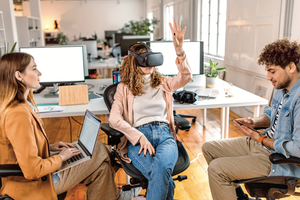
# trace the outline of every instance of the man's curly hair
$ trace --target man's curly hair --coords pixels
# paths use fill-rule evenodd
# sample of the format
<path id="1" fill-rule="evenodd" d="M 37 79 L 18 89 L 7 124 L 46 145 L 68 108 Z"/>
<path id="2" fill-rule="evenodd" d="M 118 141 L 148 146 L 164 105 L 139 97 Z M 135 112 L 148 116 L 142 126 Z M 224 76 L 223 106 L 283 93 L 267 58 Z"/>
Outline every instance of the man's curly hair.
<path id="1" fill-rule="evenodd" d="M 300 47 L 297 41 L 295 41 L 291 42 L 289 39 L 285 38 L 283 39 L 279 39 L 274 42 L 270 44 L 266 45 L 259 56 L 258 63 L 260 65 L 265 65 L 267 66 L 272 65 L 279 66 L 284 69 L 285 69 L 286 66 L 292 62 L 297 66 L 297 70 L 299 73 L 300 66 L 300 62 L 299 64 L 300 58 Z"/>
<path id="2" fill-rule="evenodd" d="M 123 63 L 120 69 L 121 82 L 128 86 L 129 90 L 131 91 L 134 96 L 139 96 L 145 93 L 142 92 L 144 81 L 143 76 L 144 74 L 140 68 L 136 63 L 134 56 L 130 55 L 128 55 L 123 61 Z M 150 84 L 152 88 L 154 88 L 161 84 L 161 83 L 164 78 L 165 77 L 161 74 L 154 68 L 152 73 L 150 77 L 151 77 L 151 82 Z M 135 44 L 130 47 L 131 51 L 137 54 L 144 53 L 142 52 L 147 52 L 147 50 L 144 45 L 140 44 Z"/>

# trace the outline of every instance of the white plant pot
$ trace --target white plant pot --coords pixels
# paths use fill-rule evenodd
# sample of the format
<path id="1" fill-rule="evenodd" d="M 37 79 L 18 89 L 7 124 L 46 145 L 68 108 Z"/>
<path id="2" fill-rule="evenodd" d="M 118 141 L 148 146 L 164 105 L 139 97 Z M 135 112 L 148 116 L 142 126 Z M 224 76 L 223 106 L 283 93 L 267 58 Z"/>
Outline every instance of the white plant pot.
<path id="1" fill-rule="evenodd" d="M 206 88 L 215 88 L 216 86 L 218 77 L 206 77 Z"/>

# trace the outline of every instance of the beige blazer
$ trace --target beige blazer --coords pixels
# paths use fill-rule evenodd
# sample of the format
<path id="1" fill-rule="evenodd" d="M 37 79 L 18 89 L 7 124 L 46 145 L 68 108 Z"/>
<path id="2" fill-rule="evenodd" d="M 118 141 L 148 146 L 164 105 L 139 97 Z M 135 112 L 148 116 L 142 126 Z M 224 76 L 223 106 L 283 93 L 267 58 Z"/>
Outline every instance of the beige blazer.
<path id="1" fill-rule="evenodd" d="M 111 109 L 109 120 L 109 126 L 123 133 L 124 135 L 121 139 L 121 141 L 118 146 L 117 151 L 123 160 L 129 163 L 132 161 L 127 157 L 127 145 L 128 140 L 134 145 L 136 145 L 141 137 L 142 133 L 133 127 L 133 103 L 134 97 L 128 87 L 122 83 L 120 83 L 114 96 L 114 102 Z M 163 81 L 158 87 L 164 91 L 164 95 L 167 105 L 167 119 L 169 122 L 169 127 L 172 134 L 175 139 L 176 136 L 173 114 L 173 98 L 171 92 L 180 88 L 184 86 L 192 79 L 192 75 L 190 67 L 186 58 L 181 64 L 177 58 L 176 63 L 179 71 L 177 76 L 171 78 L 167 76 Z"/>
<path id="2" fill-rule="evenodd" d="M 20 167 L 25 177 L 13 176 L 2 179 L 3 181 L 3 185 L 1 189 L 1 195 L 8 195 L 14 199 L 19 200 L 28 199 L 32 200 L 37 199 L 50 200 L 57 199 L 55 188 L 50 173 L 60 168 L 63 159 L 58 155 L 50 157 L 49 142 L 47 137 L 37 116 L 28 104 L 24 103 L 25 104 L 20 104 L 10 109 L 7 114 L 4 120 L 4 125 L 0 131 L 0 164 L 19 164 Z"/>

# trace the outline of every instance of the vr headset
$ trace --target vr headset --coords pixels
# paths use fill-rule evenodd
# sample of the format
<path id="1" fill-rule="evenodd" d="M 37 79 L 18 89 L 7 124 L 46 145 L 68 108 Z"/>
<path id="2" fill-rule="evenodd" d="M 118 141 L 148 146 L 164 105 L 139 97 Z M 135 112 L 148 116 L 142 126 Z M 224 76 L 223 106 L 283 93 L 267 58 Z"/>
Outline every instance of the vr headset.
<path id="1" fill-rule="evenodd" d="M 147 50 L 148 51 L 140 54 L 136 54 L 130 50 L 128 50 L 128 55 L 131 55 L 135 57 L 136 64 L 141 67 L 154 67 L 159 66 L 163 64 L 163 57 L 162 53 L 158 52 L 152 52 L 148 46 L 146 44 L 142 43 L 136 43 L 143 45 Z M 134 45 L 134 44 L 129 47 L 129 49 Z"/>

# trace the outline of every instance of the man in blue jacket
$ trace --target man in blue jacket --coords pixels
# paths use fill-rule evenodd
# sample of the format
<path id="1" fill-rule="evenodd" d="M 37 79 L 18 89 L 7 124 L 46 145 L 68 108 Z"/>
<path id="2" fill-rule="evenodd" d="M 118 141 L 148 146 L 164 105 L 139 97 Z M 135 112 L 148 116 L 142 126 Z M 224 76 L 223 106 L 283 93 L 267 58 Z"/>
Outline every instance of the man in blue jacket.
<path id="1" fill-rule="evenodd" d="M 280 153 L 287 157 L 292 156 L 300 157 L 300 76 L 299 72 L 300 66 L 300 46 L 296 41 L 292 42 L 287 39 L 281 39 L 265 46 L 259 57 L 258 64 L 264 66 L 267 73 L 267 80 L 271 81 L 275 89 L 273 98 L 271 102 L 271 107 L 266 107 L 262 116 L 254 118 L 242 118 L 238 120 L 252 127 L 264 127 L 268 128 L 261 135 L 257 132 L 250 129 L 235 122 L 233 124 L 247 136 L 229 139 L 210 141 L 205 143 L 202 148 L 204 157 L 209 165 L 208 170 L 209 182 L 213 200 L 232 200 L 236 199 L 241 200 L 248 199 L 239 186 L 232 181 L 236 180 L 247 179 L 266 176 L 295 176 L 300 178 L 300 166 L 292 164 L 281 164 L 273 165 L 269 160 L 269 154 L 275 152 Z"/>

